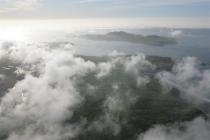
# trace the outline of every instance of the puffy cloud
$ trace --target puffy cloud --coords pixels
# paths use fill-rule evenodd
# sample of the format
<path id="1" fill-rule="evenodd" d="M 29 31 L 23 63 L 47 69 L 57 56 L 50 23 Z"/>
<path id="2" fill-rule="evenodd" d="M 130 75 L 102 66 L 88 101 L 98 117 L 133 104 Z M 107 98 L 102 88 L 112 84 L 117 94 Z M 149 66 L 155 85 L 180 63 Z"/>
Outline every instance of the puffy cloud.
<path id="1" fill-rule="evenodd" d="M 131 56 L 131 58 L 126 61 L 125 64 L 125 68 L 127 72 L 133 73 L 137 75 L 138 75 L 145 71 L 146 70 L 151 69 L 155 69 L 155 66 L 150 63 L 150 62 L 146 60 L 146 58 L 144 54 L 139 54 L 136 56 Z"/>
<path id="2" fill-rule="evenodd" d="M 131 87 L 129 87 L 130 83 L 134 84 L 133 86 L 139 87 L 149 82 L 149 78 L 143 73 L 146 71 L 150 71 L 155 69 L 155 66 L 146 59 L 145 55 L 141 54 L 136 55 L 128 56 L 118 56 L 113 57 L 111 56 L 107 62 L 103 62 L 98 64 L 97 78 L 104 81 L 109 80 L 111 85 L 110 87 L 106 87 L 109 92 L 106 96 L 104 100 L 103 105 L 104 115 L 100 116 L 98 120 L 94 121 L 90 128 L 100 132 L 106 131 L 110 131 L 110 133 L 116 136 L 120 133 L 122 124 L 126 123 L 126 115 L 125 115 L 136 102 L 139 95 L 134 92 Z M 103 90 L 102 88 L 98 90 Z"/>
<path id="3" fill-rule="evenodd" d="M 210 123 L 202 118 L 196 118 L 195 120 L 181 124 L 169 127 L 163 126 L 156 126 L 153 128 L 152 128 L 145 133 L 140 135 L 138 139 L 139 140 L 178 140 L 208 140 L 210 136 Z"/>
<path id="4" fill-rule="evenodd" d="M 80 58 L 76 58 L 69 52 L 58 50 L 50 51 L 46 48 L 40 48 L 36 46 L 27 46 L 18 46 L 14 45 L 7 49 L 7 56 L 12 60 L 21 62 L 21 68 L 30 72 L 25 74 L 24 79 L 17 82 L 14 87 L 9 90 L 4 97 L 1 98 L 0 111 L 0 121 L 2 125 L 0 126 L 1 134 L 8 136 L 8 140 L 25 139 L 51 139 L 55 140 L 73 137 L 78 129 L 79 128 L 72 125 L 63 126 L 62 123 L 65 119 L 70 118 L 73 112 L 72 108 L 83 99 L 82 98 L 73 85 L 74 79 L 94 69 L 95 65 L 91 62 L 87 62 Z M 30 71 L 33 71 L 34 67 L 37 68 L 38 76 L 32 74 Z"/>
<path id="5" fill-rule="evenodd" d="M 173 71 L 176 73 L 177 77 L 178 80 L 183 82 L 191 80 L 195 77 L 199 77 L 201 75 L 201 71 L 199 71 L 198 67 L 198 63 L 196 59 L 197 58 L 191 57 L 187 57 L 185 58 L 175 66 Z"/>
<path id="6" fill-rule="evenodd" d="M 85 76 L 91 76 L 91 73 L 95 74 L 90 78 L 95 78 L 98 83 L 105 78 L 110 79 L 111 90 L 107 92 L 103 101 L 102 104 L 104 112 L 102 116 L 91 125 L 89 129 L 98 128 L 99 126 L 101 130 L 109 128 L 116 135 L 120 132 L 120 126 L 118 116 L 114 115 L 118 112 L 126 112 L 129 108 L 130 105 L 134 103 L 136 97 L 131 95 L 130 89 L 122 93 L 119 91 L 122 86 L 120 79 L 112 79 L 112 73 L 119 72 L 128 76 L 131 75 L 131 78 L 138 87 L 144 79 L 143 75 L 141 75 L 141 71 L 148 69 L 153 68 L 152 64 L 146 60 L 144 55 L 140 55 L 125 57 L 109 57 L 107 62 L 102 62 L 96 63 L 75 55 L 73 50 L 65 47 L 51 48 L 51 46 L 46 44 L 36 44 L 12 43 L 3 43 L 0 48 L 3 56 L 17 64 L 15 74 L 18 75 L 23 75 L 23 78 L 17 81 L 11 89 L 1 98 L 0 109 L 0 137 L 5 137 L 9 140 L 26 139 L 36 140 L 41 139 L 59 140 L 74 137 L 79 133 L 80 128 L 80 124 L 77 125 L 69 123 L 64 124 L 65 121 L 70 119 L 74 114 L 75 108 L 81 105 L 88 95 L 88 92 L 94 92 L 89 96 L 98 96 L 95 91 L 99 89 L 100 93 L 102 89 L 99 88 L 100 84 L 96 85 L 92 85 L 86 81 L 85 82 L 84 86 L 88 88 L 84 95 L 77 86 L 79 82 L 83 81 Z"/>
<path id="7" fill-rule="evenodd" d="M 105 61 L 104 63 L 100 63 L 99 66 L 99 71 L 100 71 L 97 75 L 98 78 L 103 77 L 109 74 L 110 74 L 111 71 L 114 66 L 115 65 L 108 62 L 106 63 Z"/>
<path id="8" fill-rule="evenodd" d="M 129 121 L 127 119 L 128 113 L 139 98 L 147 88 L 143 86 L 150 82 L 150 77 L 147 72 L 155 72 L 155 65 L 150 62 L 146 59 L 145 55 L 141 54 L 128 56 L 107 56 L 105 60 L 101 61 L 88 59 L 84 56 L 76 55 L 72 49 L 62 45 L 54 48 L 47 44 L 36 44 L 8 43 L 3 43 L 0 48 L 1 56 L 5 57 L 16 64 L 15 74 L 23 76 L 21 79 L 17 80 L 13 87 L 8 89 L 5 95 L 1 97 L 0 108 L 0 138 L 4 138 L 8 140 L 28 139 L 35 140 L 39 139 L 50 140 L 70 139 L 86 132 L 103 133 L 109 132 L 111 135 L 118 136 L 123 128 Z M 177 63 L 172 72 L 160 72 L 159 78 L 163 85 L 170 87 L 174 86 L 178 88 L 182 91 L 188 93 L 196 94 L 196 91 L 204 95 L 200 96 L 207 98 L 209 91 L 209 84 L 210 78 L 208 70 L 200 70 L 196 58 L 188 57 Z M 149 133 L 156 136 L 156 131 L 161 133 L 160 138 L 168 138 L 173 133 L 166 133 L 164 125 L 150 130 L 142 136 L 147 140 L 152 138 Z M 209 131 L 202 123 L 203 119 L 198 119 L 186 125 L 186 130 L 193 130 L 194 123 L 198 122 L 202 124 L 204 131 Z M 188 131 L 179 137 L 184 136 L 188 134 Z"/>
<path id="9" fill-rule="evenodd" d="M 119 69 L 119 67 L 126 73 L 134 76 L 136 80 L 137 85 L 141 85 L 146 83 L 149 81 L 147 77 L 145 74 L 146 71 L 150 71 L 155 70 L 155 65 L 154 65 L 146 59 L 145 55 L 143 54 L 133 55 L 129 57 L 125 57 L 120 54 L 120 55 L 116 57 L 111 56 L 111 60 L 107 62 L 103 62 L 98 64 L 98 68 L 99 70 L 97 76 L 99 78 L 109 75 L 114 69 Z"/>
<path id="10" fill-rule="evenodd" d="M 177 89 L 181 92 L 181 96 L 185 98 L 190 102 L 197 105 L 199 108 L 205 112 L 209 113 L 210 112 L 210 108 L 209 107 L 205 107 L 203 106 L 204 102 L 206 105 L 204 106 L 209 106 L 210 102 L 210 84 L 209 86 L 210 78 L 210 71 L 207 69 L 201 68 L 201 66 L 199 62 L 196 58 L 192 57 L 188 57 L 184 58 L 174 66 L 172 72 L 159 72 L 158 77 L 163 86 L 169 89 L 173 87 Z"/>

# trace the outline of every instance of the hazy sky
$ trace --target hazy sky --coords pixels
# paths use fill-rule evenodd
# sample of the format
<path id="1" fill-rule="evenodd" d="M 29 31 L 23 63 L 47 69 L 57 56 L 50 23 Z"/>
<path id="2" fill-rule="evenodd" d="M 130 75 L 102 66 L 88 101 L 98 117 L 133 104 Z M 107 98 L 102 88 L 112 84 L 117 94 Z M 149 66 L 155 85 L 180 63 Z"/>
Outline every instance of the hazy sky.
<path id="1" fill-rule="evenodd" d="M 0 0 L 0 18 L 34 18 L 90 18 L 101 17 L 99 18 L 108 17 L 119 17 L 123 18 L 132 17 L 191 17 L 195 18 L 200 17 L 210 17 L 210 0 Z"/>

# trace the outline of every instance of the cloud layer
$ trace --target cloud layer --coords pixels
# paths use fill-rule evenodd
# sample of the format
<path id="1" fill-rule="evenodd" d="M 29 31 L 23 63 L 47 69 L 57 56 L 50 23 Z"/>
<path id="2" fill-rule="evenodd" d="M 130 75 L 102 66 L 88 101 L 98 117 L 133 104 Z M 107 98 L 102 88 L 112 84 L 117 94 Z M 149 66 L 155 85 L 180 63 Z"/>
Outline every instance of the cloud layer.
<path id="1" fill-rule="evenodd" d="M 185 98 L 174 96 L 172 91 L 173 87 L 185 95 L 191 95 L 198 100 L 192 100 L 193 103 L 198 101 L 203 102 L 209 99 L 209 70 L 199 70 L 199 62 L 194 58 L 188 57 L 177 63 L 174 67 L 172 71 L 164 71 L 164 67 L 158 71 L 163 71 L 156 76 L 158 66 L 142 54 L 127 56 L 115 51 L 110 55 L 103 58 L 83 56 L 78 55 L 74 53 L 74 47 L 69 43 L 62 44 L 58 47 L 54 47 L 47 43 L 36 44 L 10 43 L 2 43 L 0 49 L 0 85 L 2 79 L 8 79 L 11 74 L 16 75 L 10 79 L 15 81 L 11 88 L 5 90 L 1 90 L 0 113 L 0 139 L 11 140 L 41 140 L 86 139 L 96 139 L 101 138 L 108 139 L 127 139 L 150 140 L 157 138 L 160 140 L 187 140 L 191 138 L 206 140 L 209 136 L 209 121 L 202 118 L 192 119 L 203 114 L 202 112 L 191 104 L 186 102 L 191 96 L 186 96 Z M 177 122 L 180 122 L 180 126 L 173 127 Z M 154 60 L 162 60 L 156 56 Z M 182 125 L 186 129 L 180 129 Z M 164 124 L 170 125 L 168 128 Z M 160 126 L 155 124 L 160 123 Z"/>
<path id="2" fill-rule="evenodd" d="M 7 58 L 19 64 L 14 72 L 18 75 L 22 75 L 24 78 L 14 84 L 13 88 L 9 89 L 1 99 L 0 108 L 0 137 L 10 140 L 16 140 L 21 139 L 25 140 L 29 139 L 34 140 L 40 139 L 47 140 L 59 140 L 74 137 L 79 133 L 80 127 L 83 123 L 79 124 L 74 124 L 65 123 L 65 121 L 71 118 L 74 112 L 74 108 L 83 104 L 84 97 L 88 95 L 82 95 L 81 88 L 76 88 L 78 83 L 82 82 L 80 79 L 90 73 L 94 73 L 96 79 L 102 79 L 110 75 L 110 74 L 114 69 L 118 69 L 118 65 L 124 68 L 126 73 L 133 73 L 135 77 L 138 76 L 138 81 L 134 81 L 139 85 L 142 83 L 146 82 L 144 78 L 140 78 L 140 71 L 153 66 L 150 63 L 146 61 L 143 55 L 132 57 L 128 59 L 124 59 L 118 58 L 114 59 L 110 62 L 97 63 L 85 60 L 82 58 L 74 56 L 73 50 L 67 46 L 71 44 L 67 44 L 60 48 L 53 49 L 46 44 L 42 45 L 33 45 L 29 46 L 23 44 L 3 43 L 1 47 L 1 59 Z M 122 96 L 117 94 L 104 99 L 104 108 L 116 112 L 126 109 L 129 105 L 125 105 L 119 96 Z M 112 128 L 113 133 L 118 133 L 119 126 L 115 122 L 110 115 L 109 110 L 105 116 L 99 119 L 99 121 L 94 122 L 90 129 L 100 125 L 102 131 L 107 126 Z M 94 85 L 90 85 L 86 83 L 82 83 L 87 87 L 88 92 L 95 89 Z M 118 83 L 113 86 L 113 90 L 118 90 Z M 127 100 L 132 100 L 131 96 L 127 92 Z M 106 121 L 105 126 L 101 124 L 101 120 Z M 1 74 L 1 81 L 5 76 Z M 121 104 L 120 108 L 117 107 Z M 5 67 L 9 69 L 9 66 Z"/>
<path id="3" fill-rule="evenodd" d="M 186 122 L 186 123 L 179 126 L 165 127 L 167 126 L 156 126 L 148 131 L 144 134 L 139 136 L 139 138 L 138 140 L 174 140 L 208 140 L 210 136 L 210 123 L 201 118 L 197 118 L 191 122 Z M 179 127 L 183 127 L 182 131 L 181 131 Z"/>

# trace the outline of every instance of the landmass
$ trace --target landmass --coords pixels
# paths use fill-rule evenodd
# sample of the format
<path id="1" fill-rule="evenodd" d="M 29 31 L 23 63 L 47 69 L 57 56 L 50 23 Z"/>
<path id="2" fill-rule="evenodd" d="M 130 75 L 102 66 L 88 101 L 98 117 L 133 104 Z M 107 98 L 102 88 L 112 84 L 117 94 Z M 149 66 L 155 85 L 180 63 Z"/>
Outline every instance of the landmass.
<path id="1" fill-rule="evenodd" d="M 139 34 L 128 33 L 123 31 L 118 31 L 120 32 L 110 32 L 106 34 L 100 35 L 102 34 L 89 34 L 84 36 L 85 38 L 93 40 L 102 41 L 121 41 L 126 42 L 139 44 L 143 44 L 153 46 L 159 46 L 172 45 L 177 43 L 176 39 L 171 37 L 167 37 L 155 35 L 148 35 L 146 36 Z"/>

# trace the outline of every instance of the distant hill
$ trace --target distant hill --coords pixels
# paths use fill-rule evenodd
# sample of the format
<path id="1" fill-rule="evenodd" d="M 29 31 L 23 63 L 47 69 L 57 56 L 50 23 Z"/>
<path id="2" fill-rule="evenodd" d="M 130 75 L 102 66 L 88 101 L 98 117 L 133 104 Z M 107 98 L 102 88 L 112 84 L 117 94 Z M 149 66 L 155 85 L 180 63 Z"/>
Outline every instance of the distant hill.
<path id="1" fill-rule="evenodd" d="M 142 44 L 154 46 L 162 46 L 170 44 L 176 44 L 177 42 L 175 38 L 160 36 L 156 35 L 152 35 L 144 36 L 139 34 L 135 34 L 129 33 L 122 31 L 118 31 L 120 32 L 110 32 L 106 34 L 102 35 L 98 34 L 93 34 L 85 35 L 84 37 L 88 39 L 100 41 L 121 41 L 133 43 L 140 44 Z"/>

